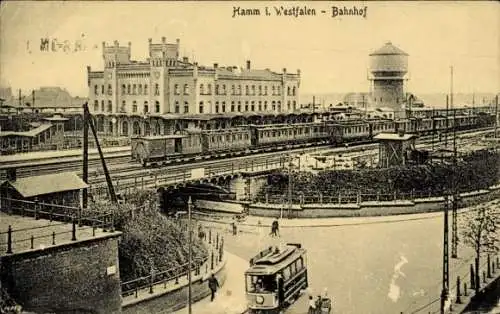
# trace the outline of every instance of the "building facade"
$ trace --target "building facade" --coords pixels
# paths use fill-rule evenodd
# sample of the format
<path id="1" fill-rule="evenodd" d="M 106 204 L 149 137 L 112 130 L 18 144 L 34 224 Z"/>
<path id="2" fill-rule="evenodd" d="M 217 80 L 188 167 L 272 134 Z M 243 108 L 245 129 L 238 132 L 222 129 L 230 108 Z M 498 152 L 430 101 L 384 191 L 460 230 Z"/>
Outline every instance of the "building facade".
<path id="1" fill-rule="evenodd" d="M 300 70 L 295 73 L 288 73 L 285 68 L 279 73 L 268 70 L 252 69 L 248 60 L 245 68 L 217 66 L 201 66 L 185 57 L 181 59 L 179 53 L 180 42 L 178 38 L 175 43 L 167 43 L 164 36 L 161 43 L 154 43 L 149 39 L 149 57 L 144 61 L 131 61 L 131 42 L 126 46 L 120 46 L 116 40 L 112 46 L 102 45 L 104 67 L 103 71 L 93 71 L 87 66 L 89 108 L 92 115 L 104 117 L 103 125 L 97 121 L 99 130 L 108 129 L 111 133 L 121 135 L 170 134 L 174 129 L 161 120 L 181 119 L 195 116 L 208 115 L 223 116 L 227 113 L 260 113 L 265 114 L 290 113 L 299 109 Z M 155 120 L 159 126 L 148 132 L 150 119 Z"/>

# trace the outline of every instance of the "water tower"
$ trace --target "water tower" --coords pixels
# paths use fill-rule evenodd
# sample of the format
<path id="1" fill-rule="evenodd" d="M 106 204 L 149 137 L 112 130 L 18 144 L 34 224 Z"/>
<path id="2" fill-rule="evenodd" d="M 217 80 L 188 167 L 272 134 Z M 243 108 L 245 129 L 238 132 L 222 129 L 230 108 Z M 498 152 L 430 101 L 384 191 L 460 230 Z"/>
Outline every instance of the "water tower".
<path id="1" fill-rule="evenodd" d="M 372 81 L 372 99 L 374 107 L 387 107 L 399 112 L 403 112 L 401 105 L 405 101 L 404 82 L 408 67 L 408 54 L 388 42 L 381 48 L 370 54 L 370 71 L 371 75 L 369 79 Z"/>

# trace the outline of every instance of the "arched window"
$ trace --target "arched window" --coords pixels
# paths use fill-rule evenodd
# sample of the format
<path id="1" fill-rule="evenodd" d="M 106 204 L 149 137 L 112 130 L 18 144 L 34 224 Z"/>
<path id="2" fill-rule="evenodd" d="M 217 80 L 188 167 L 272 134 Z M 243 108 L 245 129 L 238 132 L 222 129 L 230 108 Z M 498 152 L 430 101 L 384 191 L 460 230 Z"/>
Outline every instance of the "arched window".
<path id="1" fill-rule="evenodd" d="M 148 84 L 144 85 L 144 95 L 148 95 L 148 85 L 146 85 Z"/>
<path id="2" fill-rule="evenodd" d="M 252 85 L 251 90 L 252 88 L 252 95 L 255 95 L 256 94 L 255 85 Z"/>
<path id="3" fill-rule="evenodd" d="M 101 111 L 104 112 L 105 112 L 105 104 L 104 100 L 101 100 Z"/>
<path id="4" fill-rule="evenodd" d="M 272 95 L 275 95 L 276 94 L 276 90 L 275 86 L 272 86 Z"/>
<path id="5" fill-rule="evenodd" d="M 264 86 L 264 95 L 266 95 L 267 97 L 268 91 L 268 86 Z"/>
<path id="6" fill-rule="evenodd" d="M 94 111 L 99 111 L 99 104 L 98 100 L 95 100 L 94 103 Z"/>
<path id="7" fill-rule="evenodd" d="M 141 134 L 141 130 L 140 127 L 139 122 L 135 121 L 133 124 L 133 134 L 135 135 L 139 135 Z"/>
<path id="8" fill-rule="evenodd" d="M 296 88 L 297 87 L 293 86 L 292 91 L 292 95 L 295 96 L 296 96 Z"/>
<path id="9" fill-rule="evenodd" d="M 249 87 L 247 84 L 245 87 L 245 95 L 249 95 Z"/>
<path id="10" fill-rule="evenodd" d="M 258 87 L 258 94 L 261 95 L 262 95 L 262 87 L 260 84 Z"/>
<path id="11" fill-rule="evenodd" d="M 175 84 L 174 87 L 174 93 L 175 95 L 179 95 L 180 91 L 179 89 L 179 85 L 177 84 Z"/>
<path id="12" fill-rule="evenodd" d="M 235 85 L 232 85 L 231 88 L 232 95 L 235 95 Z"/>
<path id="13" fill-rule="evenodd" d="M 110 84 L 108 84 L 108 95 L 112 95 L 112 85 Z"/>
<path id="14" fill-rule="evenodd" d="M 159 88 L 159 84 L 155 84 L 155 94 L 157 97 L 160 93 Z"/>
<path id="15" fill-rule="evenodd" d="M 139 84 L 138 87 L 138 94 L 141 95 L 142 95 L 142 84 Z"/>
<path id="16" fill-rule="evenodd" d="M 288 86 L 287 91 L 287 95 L 290 96 L 291 94 L 291 90 L 290 86 Z"/>
<path id="17" fill-rule="evenodd" d="M 124 84 L 122 84 L 122 89 L 121 94 L 124 95 L 125 95 L 126 91 L 126 85 Z"/>
<path id="18" fill-rule="evenodd" d="M 132 110 L 133 112 L 137 112 L 138 109 L 137 104 L 137 103 L 134 99 L 133 104 L 132 108 L 133 106 Z"/>
<path id="19" fill-rule="evenodd" d="M 94 93 L 95 95 L 99 95 L 98 90 L 98 85 L 95 85 L 94 88 Z"/>
<path id="20" fill-rule="evenodd" d="M 122 104 L 120 110 L 120 112 L 126 112 L 126 101 L 124 100 L 123 99 Z"/>
<path id="21" fill-rule="evenodd" d="M 219 86 L 217 83 L 215 86 L 215 95 L 219 95 Z"/>
<path id="22" fill-rule="evenodd" d="M 200 93 L 202 96 L 205 92 L 204 88 L 204 84 L 200 84 Z"/>
<path id="23" fill-rule="evenodd" d="M 241 95 L 242 93 L 242 89 L 241 85 L 238 85 L 238 95 Z"/>
<path id="24" fill-rule="evenodd" d="M 155 101 L 155 113 L 159 113 L 160 111 L 160 105 L 159 101 Z"/>
<path id="25" fill-rule="evenodd" d="M 144 102 L 143 113 L 148 113 L 149 111 L 149 109 L 148 102 L 146 101 Z"/>
<path id="26" fill-rule="evenodd" d="M 122 135 L 127 136 L 128 134 L 128 123 L 127 121 L 123 121 L 122 124 Z"/>
<path id="27" fill-rule="evenodd" d="M 199 106 L 199 112 L 200 114 L 203 113 L 204 109 L 204 105 L 203 101 L 200 101 Z"/>
<path id="28" fill-rule="evenodd" d="M 131 86 L 129 83 L 127 86 L 127 94 L 130 95 L 131 93 Z"/>
<path id="29" fill-rule="evenodd" d="M 184 84 L 184 86 L 183 91 L 184 95 L 189 95 L 189 88 L 188 84 Z"/>
<path id="30" fill-rule="evenodd" d="M 174 112 L 176 113 L 180 113 L 179 101 L 175 101 L 175 105 Z"/>
<path id="31" fill-rule="evenodd" d="M 211 95 L 212 91 L 211 90 L 211 84 L 208 84 L 207 87 L 207 94 L 210 95 Z"/>
<path id="32" fill-rule="evenodd" d="M 112 112 L 112 101 L 110 100 L 108 100 L 108 106 L 107 110 L 108 112 Z"/>

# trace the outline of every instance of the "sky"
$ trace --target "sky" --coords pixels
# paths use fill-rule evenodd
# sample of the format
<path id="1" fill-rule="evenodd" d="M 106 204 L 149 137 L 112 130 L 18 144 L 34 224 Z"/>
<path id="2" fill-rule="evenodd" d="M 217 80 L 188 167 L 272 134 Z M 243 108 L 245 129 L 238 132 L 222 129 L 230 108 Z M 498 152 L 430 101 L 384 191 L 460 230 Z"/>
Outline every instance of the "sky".
<path id="1" fill-rule="evenodd" d="M 247 59 L 251 60 L 252 67 L 280 71 L 285 67 L 289 73 L 301 69 L 301 93 L 336 93 L 369 91 L 368 73 L 369 53 L 390 41 L 409 54 L 409 68 L 407 89 L 415 93 L 447 93 L 450 88 L 450 65 L 454 68 L 453 91 L 463 93 L 500 91 L 500 3 L 496 2 L 302 2 L 259 2 L 255 1 L 235 2 L 55 2 L 2 1 L 0 15 L 0 86 L 29 91 L 40 86 L 62 86 L 73 95 L 88 96 L 86 65 L 100 71 L 103 67 L 101 44 L 103 40 L 110 44 L 116 39 L 123 45 L 132 42 L 132 60 L 146 60 L 148 37 L 159 43 L 164 35 L 170 43 L 180 38 L 180 53 L 204 65 L 214 64 L 244 66 Z M 40 38 L 68 40 L 74 48 L 75 40 L 81 40 L 86 50 L 75 52 L 52 52 L 40 51 Z M 306 7 L 316 10 L 316 16 L 276 16 L 274 7 Z M 358 16 L 331 17 L 332 7 L 366 9 L 366 17 Z M 261 16 L 233 16 L 234 7 L 260 9 Z M 270 17 L 264 14 L 266 6 L 271 11 Z"/>

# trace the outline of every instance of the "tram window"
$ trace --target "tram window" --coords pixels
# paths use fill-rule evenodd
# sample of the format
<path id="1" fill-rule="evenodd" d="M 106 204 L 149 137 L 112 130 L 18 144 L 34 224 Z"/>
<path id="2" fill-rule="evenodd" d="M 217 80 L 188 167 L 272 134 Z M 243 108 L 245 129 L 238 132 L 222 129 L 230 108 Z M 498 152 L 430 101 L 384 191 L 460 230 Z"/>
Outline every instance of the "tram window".
<path id="1" fill-rule="evenodd" d="M 290 267 L 285 267 L 283 270 L 283 279 L 286 281 L 291 278 L 291 271 Z"/>
<path id="2" fill-rule="evenodd" d="M 246 282 L 247 286 L 247 291 L 250 292 L 271 292 L 276 291 L 277 287 L 276 280 L 276 276 L 274 275 L 263 275 L 259 276 L 255 275 L 248 275 L 247 278 Z"/>

